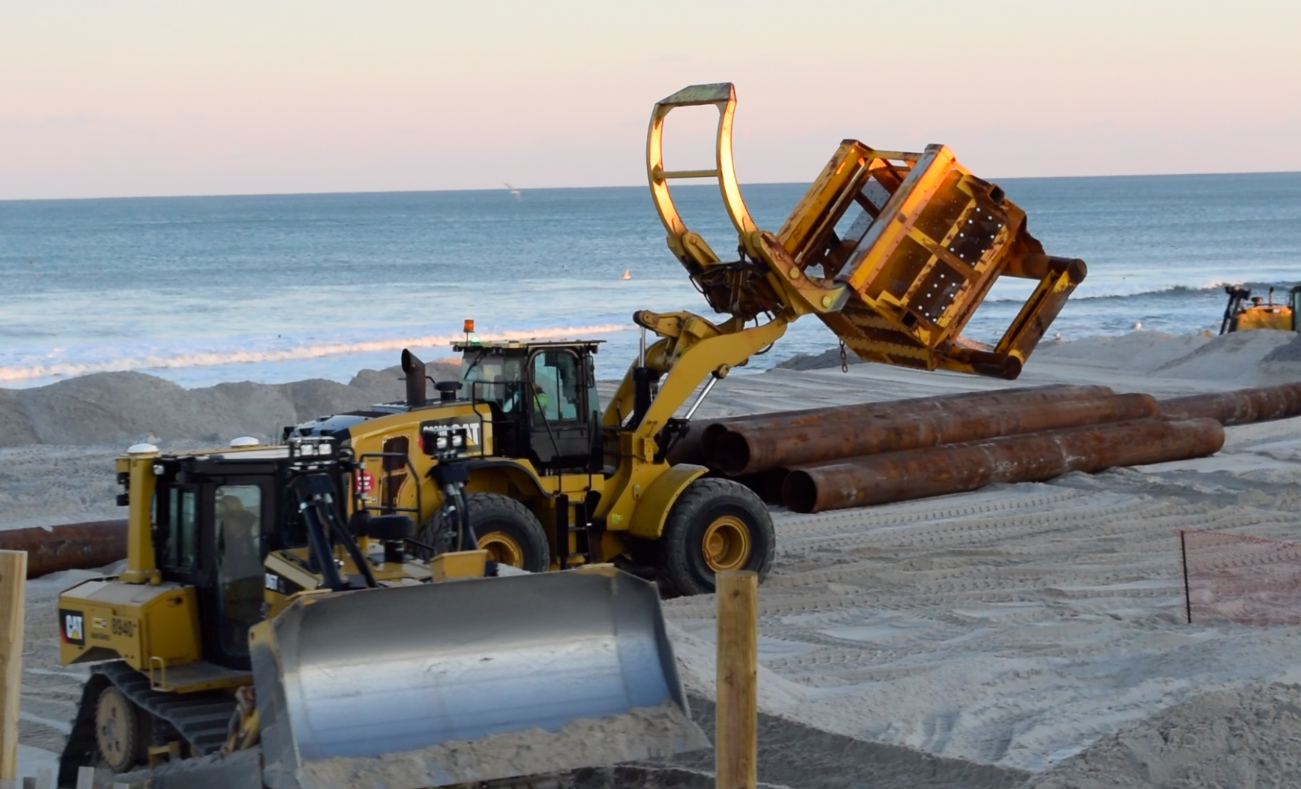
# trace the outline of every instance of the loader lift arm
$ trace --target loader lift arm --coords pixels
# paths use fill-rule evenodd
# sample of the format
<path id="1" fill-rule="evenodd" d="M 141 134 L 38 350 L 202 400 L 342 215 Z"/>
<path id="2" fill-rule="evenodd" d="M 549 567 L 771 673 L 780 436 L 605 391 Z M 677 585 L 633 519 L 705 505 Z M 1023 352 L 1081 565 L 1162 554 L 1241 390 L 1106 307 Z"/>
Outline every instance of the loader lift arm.
<path id="1" fill-rule="evenodd" d="M 603 416 L 607 457 L 618 461 L 595 514 L 609 527 L 657 537 L 672 499 L 705 470 L 678 472 L 671 483 L 660 483 L 665 446 L 686 427 L 672 417 L 704 379 L 722 377 L 776 340 L 802 315 L 814 313 L 856 354 L 866 360 L 927 370 L 942 369 L 1013 379 L 1085 273 L 1083 260 L 1049 256 L 1025 228 L 1025 213 L 996 186 L 975 176 L 959 164 L 947 147 L 933 144 L 920 153 L 875 150 L 855 140 L 845 140 L 776 234 L 757 227 L 744 202 L 734 168 L 731 136 L 737 96 L 731 83 L 689 86 L 655 104 L 647 137 L 647 170 L 653 202 L 667 232 L 667 244 L 713 309 L 728 317 L 717 324 L 690 312 L 634 314 L 634 323 L 659 337 L 629 368 Z M 725 262 L 701 236 L 687 227 L 672 198 L 670 180 L 716 178 L 724 207 L 738 235 L 738 260 Z M 714 169 L 674 170 L 665 167 L 663 149 L 664 120 L 673 109 L 708 105 L 718 109 Z M 990 347 L 959 334 L 1000 275 L 1037 280 L 1037 286 L 996 345 Z M 649 492 L 655 515 L 637 517 L 637 501 Z"/>

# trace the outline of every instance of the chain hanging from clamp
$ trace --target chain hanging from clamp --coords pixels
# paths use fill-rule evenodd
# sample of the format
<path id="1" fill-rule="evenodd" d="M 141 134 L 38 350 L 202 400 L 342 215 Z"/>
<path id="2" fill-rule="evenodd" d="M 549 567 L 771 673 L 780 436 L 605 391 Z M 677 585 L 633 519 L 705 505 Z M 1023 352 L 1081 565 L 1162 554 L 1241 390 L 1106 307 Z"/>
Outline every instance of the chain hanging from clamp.
<path id="1" fill-rule="evenodd" d="M 849 368 L 846 350 L 846 345 L 843 339 L 839 342 L 839 353 L 842 373 L 847 373 Z"/>

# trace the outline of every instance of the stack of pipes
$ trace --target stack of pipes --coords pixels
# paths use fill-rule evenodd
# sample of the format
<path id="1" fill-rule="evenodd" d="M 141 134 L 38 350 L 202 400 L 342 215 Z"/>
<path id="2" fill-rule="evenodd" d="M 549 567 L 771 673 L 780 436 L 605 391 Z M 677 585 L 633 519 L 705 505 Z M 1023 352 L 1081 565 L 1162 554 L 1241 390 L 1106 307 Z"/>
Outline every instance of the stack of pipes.
<path id="1" fill-rule="evenodd" d="M 747 483 L 769 502 L 780 503 L 797 512 L 813 512 L 970 491 L 989 484 L 1047 480 L 1072 471 L 1095 473 L 1112 467 L 1149 464 L 1207 456 L 1221 449 L 1225 426 L 1301 415 L 1301 383 L 1178 398 L 1158 402 L 1146 394 L 1117 394 L 1107 387 L 1060 385 L 952 395 L 733 418 L 694 425 L 687 441 L 670 456 L 677 462 L 697 462 Z"/>

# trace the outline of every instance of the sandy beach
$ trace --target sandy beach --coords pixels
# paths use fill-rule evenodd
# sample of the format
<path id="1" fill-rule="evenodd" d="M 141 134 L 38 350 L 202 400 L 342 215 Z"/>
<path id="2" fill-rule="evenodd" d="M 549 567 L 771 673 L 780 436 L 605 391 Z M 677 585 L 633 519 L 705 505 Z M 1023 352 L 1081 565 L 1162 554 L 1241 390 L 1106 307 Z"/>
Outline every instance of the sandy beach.
<path id="1" fill-rule="evenodd" d="M 761 782 L 793 789 L 841 787 L 1034 787 L 1295 787 L 1301 738 L 1301 628 L 1184 623 L 1178 529 L 1202 529 L 1301 542 L 1301 419 L 1228 428 L 1224 449 L 1210 458 L 1057 478 L 1049 483 L 1001 485 L 966 494 L 805 516 L 773 509 L 779 548 L 772 573 L 761 590 L 760 635 Z M 248 434 L 271 437 L 283 424 L 402 395 L 396 375 L 370 371 L 346 385 L 315 381 L 272 386 L 237 383 L 190 391 L 137 373 L 108 373 L 0 395 L 0 529 L 123 516 L 113 504 L 112 456 L 144 437 L 166 448 L 183 448 Z M 1219 337 L 1140 332 L 1041 345 L 1017 382 L 858 364 L 842 374 L 837 358 L 805 359 L 760 375 L 731 375 L 716 388 L 697 418 L 1053 383 L 1088 383 L 1163 397 L 1301 380 L 1301 342 L 1290 332 L 1251 332 Z M 24 765 L 34 765 L 62 746 L 83 672 L 58 667 L 53 605 L 59 591 L 92 572 L 73 572 L 29 581 L 21 731 Z M 665 608 L 698 714 L 708 716 L 713 674 L 714 600 L 709 596 L 666 601 Z M 708 770 L 708 758 L 687 757 L 659 783 L 686 786 Z M 617 785 L 614 772 L 588 776 L 588 785 Z"/>

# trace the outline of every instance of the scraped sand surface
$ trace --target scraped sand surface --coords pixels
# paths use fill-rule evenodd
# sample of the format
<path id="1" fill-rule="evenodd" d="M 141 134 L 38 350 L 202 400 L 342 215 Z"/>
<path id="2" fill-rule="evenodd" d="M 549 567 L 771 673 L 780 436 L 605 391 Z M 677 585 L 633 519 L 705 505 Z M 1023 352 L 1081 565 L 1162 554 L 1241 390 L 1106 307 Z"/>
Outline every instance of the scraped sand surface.
<path id="1" fill-rule="evenodd" d="M 761 710 L 765 718 L 760 780 L 777 787 L 1036 787 L 1297 787 L 1301 734 L 1301 627 L 1248 627 L 1226 622 L 1184 624 L 1177 529 L 1207 529 L 1301 542 L 1301 419 L 1229 428 L 1225 449 L 1211 458 L 1059 478 L 1049 483 L 996 486 L 968 494 L 805 516 L 774 509 L 779 547 L 772 574 L 760 592 Z M 855 364 L 847 374 L 806 359 L 762 375 L 732 375 L 718 386 L 698 416 L 716 416 L 1061 382 L 1100 384 L 1161 397 L 1301 380 L 1301 345 L 1291 333 L 1255 332 L 1216 338 L 1139 333 L 1040 346 L 1017 382 Z M 0 526 L 121 516 L 96 497 L 112 495 L 110 457 L 123 443 L 94 448 L 24 444 L 0 450 Z M 79 672 L 54 665 L 53 596 L 71 577 L 31 582 L 22 742 L 53 750 L 72 713 Z M 713 691 L 714 600 L 699 596 L 665 602 L 689 691 L 705 714 Z M 692 786 L 707 777 L 708 763 L 688 758 L 646 784 Z M 584 773 L 584 787 L 631 785 L 649 772 Z M 779 755 L 806 755 L 811 769 L 782 770 Z M 159 441 L 194 442 L 204 436 L 155 434 Z"/>

